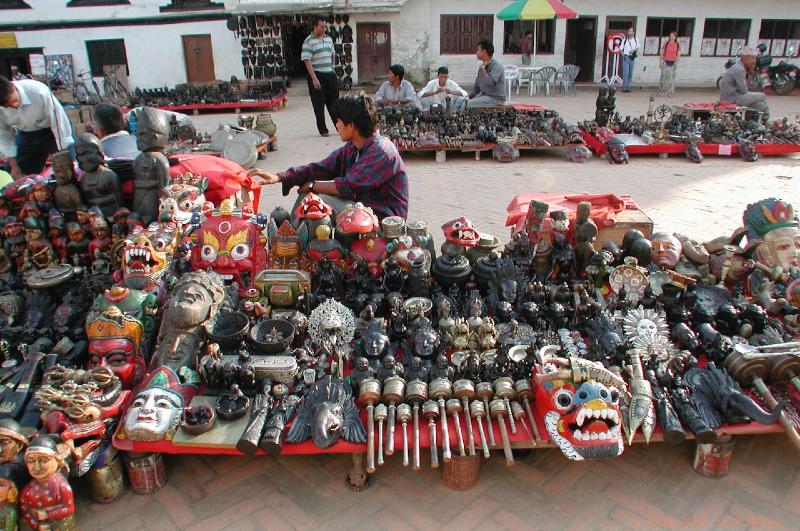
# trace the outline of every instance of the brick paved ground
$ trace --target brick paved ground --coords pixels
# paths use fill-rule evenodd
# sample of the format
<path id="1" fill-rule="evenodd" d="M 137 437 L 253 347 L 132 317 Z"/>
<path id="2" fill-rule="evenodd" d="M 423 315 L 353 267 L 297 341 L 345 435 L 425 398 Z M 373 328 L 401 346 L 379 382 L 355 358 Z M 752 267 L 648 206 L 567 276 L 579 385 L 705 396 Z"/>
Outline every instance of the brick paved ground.
<path id="1" fill-rule="evenodd" d="M 149 529 L 199 528 L 204 529 L 408 529 L 541 528 L 545 529 L 698 528 L 747 529 L 798 528 L 800 477 L 797 455 L 782 435 L 738 438 L 729 477 L 714 481 L 697 475 L 691 468 L 692 445 L 673 447 L 661 444 L 627 448 L 621 458 L 603 462 L 575 463 L 567 461 L 558 450 L 540 450 L 509 468 L 496 453 L 481 469 L 479 485 L 463 494 L 443 487 L 436 471 L 403 469 L 400 456 L 391 457 L 375 475 L 367 492 L 352 493 L 343 482 L 351 463 L 349 456 L 325 456 L 273 458 L 166 456 L 168 485 L 154 496 L 127 495 L 109 507 L 91 503 L 85 486 L 76 481 L 78 521 L 82 528 Z M 451 156 L 446 164 L 437 164 L 431 155 L 408 158 L 411 193 L 411 218 L 428 219 L 433 227 L 466 213 L 481 230 L 506 238 L 505 208 L 511 197 L 522 192 L 612 192 L 632 194 L 659 227 L 680 230 L 701 240 L 730 232 L 740 224 L 742 210 L 749 201 L 772 195 L 789 199 L 800 207 L 800 165 L 797 158 L 780 156 L 749 165 L 738 158 L 709 157 L 699 166 L 677 156 L 664 161 L 654 157 L 632 158 L 630 166 L 612 166 L 599 159 L 584 165 L 571 164 L 550 153 L 525 154 L 514 164 L 503 165 L 487 159 L 477 162 L 468 155 Z M 279 150 L 258 165 L 276 171 L 300 163 L 318 159 L 340 144 L 337 138 L 321 139 L 316 135 L 305 89 L 293 89 L 288 109 L 272 114 L 278 126 Z M 555 108 L 571 122 L 593 114 L 595 92 L 580 91 L 577 97 L 530 100 Z M 618 106 L 623 114 L 646 112 L 648 93 L 618 96 Z M 800 111 L 797 97 L 773 97 L 769 99 L 775 116 L 792 115 Z M 275 186 L 263 193 L 262 210 L 269 210 L 277 201 L 289 207 L 294 198 L 282 198 Z M 232 115 L 205 115 L 195 121 L 205 129 L 236 120 Z M 711 101 L 716 95 L 695 91 L 677 96 L 674 101 Z"/>

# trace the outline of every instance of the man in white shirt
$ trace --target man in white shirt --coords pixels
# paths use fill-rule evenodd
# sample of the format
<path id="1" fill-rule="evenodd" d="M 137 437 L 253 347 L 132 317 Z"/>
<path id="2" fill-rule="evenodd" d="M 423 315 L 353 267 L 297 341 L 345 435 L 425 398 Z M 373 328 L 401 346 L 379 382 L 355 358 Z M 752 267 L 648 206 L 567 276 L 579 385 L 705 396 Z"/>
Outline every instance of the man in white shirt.
<path id="1" fill-rule="evenodd" d="M 40 173 L 44 168 L 49 155 L 68 148 L 73 144 L 71 124 L 61 105 L 53 95 L 48 87 L 40 82 L 28 79 L 11 81 L 0 75 L 0 153 L 8 158 L 11 173 L 15 180 L 20 179 L 27 175 Z"/>
<path id="2" fill-rule="evenodd" d="M 437 70 L 437 77 L 433 79 L 418 93 L 422 110 L 426 111 L 430 109 L 432 105 L 437 104 L 443 107 L 447 113 L 458 112 L 465 106 L 469 94 L 454 81 L 449 79 L 449 71 L 447 67 L 443 66 Z"/>
<path id="3" fill-rule="evenodd" d="M 635 59 L 636 59 L 640 45 L 638 40 L 635 35 L 635 29 L 631 27 L 627 30 L 627 35 L 623 43 L 622 53 L 623 55 L 623 92 L 631 92 L 630 87 L 630 83 L 632 79 Z"/>
<path id="4" fill-rule="evenodd" d="M 410 81 L 404 79 L 404 75 L 405 71 L 403 66 L 399 64 L 390 65 L 387 75 L 388 79 L 379 88 L 376 94 L 375 101 L 380 107 L 391 106 L 405 108 L 412 108 L 416 107 L 416 92 Z"/>
<path id="5" fill-rule="evenodd" d="M 135 159 L 141 152 L 136 145 L 136 137 L 128 133 L 124 128 L 124 118 L 119 108 L 109 103 L 101 103 L 95 107 L 94 116 L 95 133 L 100 140 L 104 155 L 109 158 L 118 158 Z"/>

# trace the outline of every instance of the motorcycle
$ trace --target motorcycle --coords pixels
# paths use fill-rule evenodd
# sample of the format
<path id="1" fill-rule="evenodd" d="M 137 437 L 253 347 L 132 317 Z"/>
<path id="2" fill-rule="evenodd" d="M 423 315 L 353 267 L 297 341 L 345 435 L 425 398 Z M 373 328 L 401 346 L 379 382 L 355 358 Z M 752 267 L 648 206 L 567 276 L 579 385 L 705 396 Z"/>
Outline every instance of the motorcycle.
<path id="1" fill-rule="evenodd" d="M 781 60 L 777 65 L 768 67 L 768 72 L 772 87 L 777 95 L 786 95 L 792 92 L 797 82 L 798 66 L 792 64 L 785 60 Z M 794 47 L 789 47 L 786 51 L 786 55 L 790 57 L 794 57 L 795 51 Z"/>
<path id="2" fill-rule="evenodd" d="M 767 46 L 763 43 L 758 45 L 759 54 L 754 65 L 752 75 L 748 75 L 747 81 L 749 90 L 756 91 L 770 85 L 771 81 L 768 70 L 773 60 L 772 56 L 766 52 Z M 725 64 L 726 71 L 734 65 L 741 55 L 743 49 L 741 46 L 737 48 L 735 56 L 728 59 Z M 724 73 L 717 78 L 716 85 L 718 89 L 721 81 Z"/>

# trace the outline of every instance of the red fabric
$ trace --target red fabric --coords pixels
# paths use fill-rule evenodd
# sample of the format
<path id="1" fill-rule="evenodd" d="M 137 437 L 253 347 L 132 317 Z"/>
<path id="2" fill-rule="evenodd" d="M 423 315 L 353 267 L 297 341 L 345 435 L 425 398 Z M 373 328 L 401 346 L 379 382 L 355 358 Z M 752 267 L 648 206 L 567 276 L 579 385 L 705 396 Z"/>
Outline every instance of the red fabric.
<path id="1" fill-rule="evenodd" d="M 573 19 L 578 17 L 577 12 L 572 9 L 560 0 L 547 0 L 550 5 L 554 11 L 556 18 L 563 19 Z"/>
<path id="2" fill-rule="evenodd" d="M 517 110 L 528 110 L 539 111 L 547 109 L 540 105 L 533 104 L 513 103 L 512 102 L 511 107 Z"/>
<path id="3" fill-rule="evenodd" d="M 715 107 L 717 107 L 721 110 L 734 110 L 738 108 L 737 104 L 730 102 L 722 101 L 717 102 L 688 102 L 683 104 L 683 106 L 689 109 L 696 110 L 714 110 Z"/>
<path id="4" fill-rule="evenodd" d="M 273 99 L 247 102 L 243 101 L 230 103 L 210 104 L 196 104 L 186 105 L 164 106 L 155 107 L 164 110 L 179 112 L 182 111 L 207 110 L 220 110 L 250 108 L 274 108 L 279 109 L 284 100 L 288 100 L 285 94 Z"/>
<path id="5" fill-rule="evenodd" d="M 591 217 L 592 221 L 601 229 L 608 226 L 613 226 L 619 213 L 626 209 L 639 209 L 633 199 L 628 195 L 600 194 L 594 195 L 586 193 L 567 195 L 555 193 L 549 194 L 521 194 L 514 197 L 507 207 L 507 213 L 506 226 L 515 226 L 514 232 L 519 232 L 522 228 L 528 209 L 531 200 L 536 200 L 550 205 L 549 211 L 560 210 L 566 210 L 571 220 L 575 218 L 575 212 L 580 201 L 590 201 L 593 205 Z"/>
<path id="6" fill-rule="evenodd" d="M 254 211 L 258 213 L 261 186 L 251 178 L 247 171 L 234 162 L 213 155 L 185 154 L 175 155 L 181 161 L 177 164 L 170 167 L 170 176 L 175 177 L 187 172 L 201 175 L 208 179 L 208 188 L 205 192 L 206 199 L 218 206 L 223 200 L 239 193 L 242 187 L 250 191 L 253 202 Z"/>

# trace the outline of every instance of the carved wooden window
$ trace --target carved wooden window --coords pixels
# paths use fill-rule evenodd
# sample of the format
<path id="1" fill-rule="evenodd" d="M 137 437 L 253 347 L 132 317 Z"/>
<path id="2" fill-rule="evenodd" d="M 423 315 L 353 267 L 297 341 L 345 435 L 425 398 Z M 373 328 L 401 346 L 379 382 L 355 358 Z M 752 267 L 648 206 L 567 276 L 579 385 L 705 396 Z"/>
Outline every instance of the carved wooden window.
<path id="1" fill-rule="evenodd" d="M 493 39 L 493 15 L 441 15 L 440 24 L 440 54 L 472 54 L 476 52 L 478 42 L 483 38 Z"/>

